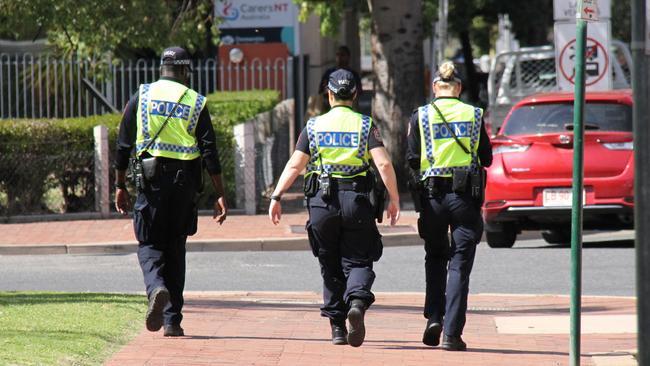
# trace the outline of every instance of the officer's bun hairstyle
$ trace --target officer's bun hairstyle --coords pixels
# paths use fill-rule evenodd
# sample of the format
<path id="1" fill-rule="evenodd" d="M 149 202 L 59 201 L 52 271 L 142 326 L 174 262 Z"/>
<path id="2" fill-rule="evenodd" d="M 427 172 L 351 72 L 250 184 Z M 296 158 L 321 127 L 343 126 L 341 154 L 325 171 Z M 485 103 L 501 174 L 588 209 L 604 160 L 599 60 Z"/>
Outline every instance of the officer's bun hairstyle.
<path id="1" fill-rule="evenodd" d="M 437 76 L 434 80 L 434 82 L 439 88 L 444 89 L 450 89 L 460 84 L 460 81 L 457 76 L 455 64 L 451 61 L 447 61 L 442 63 L 439 67 L 438 71 Z"/>
<path id="2" fill-rule="evenodd" d="M 439 70 L 440 76 L 443 81 L 452 81 L 454 78 L 455 67 L 453 63 L 454 62 L 448 61 L 440 65 Z"/>

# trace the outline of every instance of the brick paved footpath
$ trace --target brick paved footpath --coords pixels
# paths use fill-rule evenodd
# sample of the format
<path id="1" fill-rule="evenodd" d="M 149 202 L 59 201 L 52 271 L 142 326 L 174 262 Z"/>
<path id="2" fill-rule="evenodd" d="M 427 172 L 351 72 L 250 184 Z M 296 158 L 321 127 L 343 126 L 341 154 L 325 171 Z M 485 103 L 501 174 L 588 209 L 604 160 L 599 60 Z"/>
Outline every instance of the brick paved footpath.
<path id="1" fill-rule="evenodd" d="M 359 348 L 331 345 L 328 321 L 319 316 L 320 295 L 315 293 L 243 292 L 219 293 L 188 293 L 183 324 L 187 336 L 176 338 L 164 338 L 162 332 L 152 333 L 144 330 L 129 344 L 116 353 L 106 364 L 111 366 L 136 365 L 415 365 L 459 365 L 476 366 L 507 365 L 524 366 L 569 365 L 568 309 L 570 300 L 565 296 L 506 295 L 471 295 L 469 312 L 464 336 L 469 348 L 467 352 L 449 352 L 423 345 L 421 337 L 425 321 L 422 316 L 423 294 L 378 293 L 376 302 L 366 315 L 367 334 L 365 343 Z M 581 365 L 636 365 L 632 354 L 637 345 L 634 324 L 635 301 L 631 298 L 585 297 L 583 301 L 584 331 L 582 338 Z"/>

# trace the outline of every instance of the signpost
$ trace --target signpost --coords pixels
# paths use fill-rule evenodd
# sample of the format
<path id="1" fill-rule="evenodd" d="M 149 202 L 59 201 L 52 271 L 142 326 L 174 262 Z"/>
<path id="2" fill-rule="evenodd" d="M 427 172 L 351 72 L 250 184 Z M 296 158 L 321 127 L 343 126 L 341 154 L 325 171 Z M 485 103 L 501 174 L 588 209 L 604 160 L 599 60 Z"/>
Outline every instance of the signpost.
<path id="1" fill-rule="evenodd" d="M 586 85 L 585 74 L 585 63 L 588 52 L 592 55 L 600 50 L 602 46 L 598 46 L 593 40 L 590 48 L 586 50 L 587 46 L 590 46 L 587 42 L 587 20 L 598 19 L 596 0 L 578 0 L 576 16 L 577 20 L 575 42 L 574 93 L 574 119 L 573 123 L 574 139 L 573 164 L 573 192 L 571 246 L 571 280 L 570 337 L 570 366 L 580 366 L 581 303 L 582 239 L 583 173 L 584 151 L 584 121 L 585 89 Z"/>
<path id="2" fill-rule="evenodd" d="M 636 166 L 634 188 L 635 212 L 634 211 L 635 231 L 637 306 L 638 318 L 637 322 L 638 334 L 637 343 L 638 347 L 637 360 L 639 365 L 645 365 L 650 364 L 650 228 L 647 224 L 650 220 L 650 168 L 650 130 L 648 122 L 650 93 L 649 79 L 650 55 L 650 0 L 631 0 L 632 12 L 632 40 L 631 44 L 633 61 L 632 70 L 632 82 L 634 102 L 633 110 L 634 142 L 634 157 Z"/>
<path id="3" fill-rule="evenodd" d="M 590 23 L 588 30 L 586 44 L 586 56 L 585 65 L 586 71 L 585 80 L 587 89 L 592 90 L 608 90 L 612 88 L 611 55 L 609 46 L 610 42 L 610 27 L 608 21 Z M 570 91 L 574 89 L 575 77 L 576 76 L 577 42 L 575 31 L 576 24 L 565 22 L 555 24 L 555 41 L 557 86 L 561 90 L 565 90 Z"/>
<path id="4" fill-rule="evenodd" d="M 570 22 L 575 23 L 578 6 L 578 0 L 554 0 L 554 20 L 557 22 Z M 611 0 L 598 0 L 598 4 L 592 7 L 597 9 L 598 17 L 600 20 L 611 19 Z"/>

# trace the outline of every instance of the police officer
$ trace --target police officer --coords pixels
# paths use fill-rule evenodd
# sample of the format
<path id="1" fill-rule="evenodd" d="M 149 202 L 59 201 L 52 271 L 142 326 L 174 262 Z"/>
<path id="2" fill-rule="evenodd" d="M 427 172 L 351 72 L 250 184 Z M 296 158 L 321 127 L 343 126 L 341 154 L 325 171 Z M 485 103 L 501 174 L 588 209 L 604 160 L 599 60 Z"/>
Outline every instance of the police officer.
<path id="1" fill-rule="evenodd" d="M 227 208 L 221 176 L 221 169 L 216 148 L 215 135 L 206 105 L 206 98 L 187 86 L 191 69 L 191 57 L 182 47 L 172 47 L 164 50 L 161 60 L 161 78 L 154 83 L 140 85 L 139 90 L 130 100 L 126 106 L 120 126 L 117 145 L 115 206 L 125 216 L 130 208 L 130 200 L 125 184 L 125 171 L 129 164 L 129 157 L 134 146 L 136 156 L 144 167 L 145 172 L 134 172 L 140 181 L 133 214 L 135 235 L 139 243 L 137 254 L 144 277 L 149 306 L 146 316 L 146 326 L 149 331 L 157 331 L 164 325 L 164 336 L 183 336 L 184 332 L 181 326 L 185 272 L 186 237 L 195 233 L 197 223 L 196 192 L 202 188 L 202 160 L 209 173 L 218 198 L 214 204 L 214 217 L 220 225 L 226 218 Z"/>
<path id="2" fill-rule="evenodd" d="M 310 119 L 299 137 L 295 151 L 286 166 L 271 197 L 269 217 L 276 226 L 281 218 L 281 197 L 306 166 L 305 187 L 309 217 L 306 227 L 313 253 L 319 260 L 323 282 L 323 293 L 324 303 L 320 315 L 329 318 L 332 332 L 332 343 L 337 344 L 349 344 L 357 348 L 363 343 L 365 335 L 364 316 L 366 310 L 375 300 L 371 287 L 374 280 L 373 263 L 381 257 L 382 245 L 375 221 L 375 216 L 369 194 L 374 185 L 373 175 L 368 170 L 372 158 L 387 189 L 390 201 L 386 212 L 393 226 L 399 217 L 399 199 L 394 170 L 381 140 L 380 135 L 371 118 L 355 112 L 351 107 L 356 97 L 357 86 L 353 74 L 347 70 L 339 69 L 332 73 L 328 82 L 328 99 L 333 108 L 326 114 Z M 346 327 L 346 317 L 349 322 L 349 334 Z"/>
<path id="3" fill-rule="evenodd" d="M 466 345 L 461 336 L 465 324 L 470 273 L 473 265 L 476 247 L 482 235 L 483 225 L 481 214 L 483 184 L 476 181 L 484 181 L 483 168 L 492 164 L 492 154 L 490 141 L 482 122 L 482 110 L 462 102 L 458 99 L 462 86 L 453 63 L 446 62 L 441 65 L 433 82 L 433 87 L 436 98 L 430 103 L 417 109 L 409 121 L 407 157 L 410 166 L 418 177 L 422 198 L 415 206 L 421 205 L 418 230 L 425 243 L 426 298 L 424 308 L 424 315 L 428 320 L 423 336 L 423 343 L 430 346 L 440 345 L 440 333 L 444 330 L 441 348 L 452 351 L 466 351 Z M 448 235 L 451 231 L 451 243 Z"/>

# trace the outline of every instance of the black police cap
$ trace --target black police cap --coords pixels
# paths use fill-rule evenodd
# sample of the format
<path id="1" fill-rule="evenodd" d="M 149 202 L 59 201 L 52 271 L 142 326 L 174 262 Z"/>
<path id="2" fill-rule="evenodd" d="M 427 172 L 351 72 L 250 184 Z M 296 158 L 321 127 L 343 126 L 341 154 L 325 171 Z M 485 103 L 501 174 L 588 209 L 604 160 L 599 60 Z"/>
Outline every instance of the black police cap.
<path id="1" fill-rule="evenodd" d="M 354 75 L 351 71 L 344 69 L 338 69 L 333 72 L 330 75 L 328 83 L 328 89 L 333 92 L 337 96 L 343 98 L 350 98 L 356 91 L 357 86 L 356 81 Z"/>
<path id="2" fill-rule="evenodd" d="M 187 66 L 192 71 L 192 61 L 191 57 L 187 51 L 183 48 L 174 46 L 176 47 L 172 47 L 166 48 L 163 52 L 161 56 L 161 65 L 182 65 Z"/>

